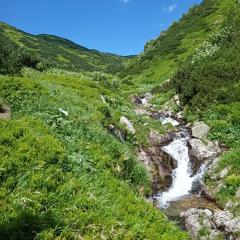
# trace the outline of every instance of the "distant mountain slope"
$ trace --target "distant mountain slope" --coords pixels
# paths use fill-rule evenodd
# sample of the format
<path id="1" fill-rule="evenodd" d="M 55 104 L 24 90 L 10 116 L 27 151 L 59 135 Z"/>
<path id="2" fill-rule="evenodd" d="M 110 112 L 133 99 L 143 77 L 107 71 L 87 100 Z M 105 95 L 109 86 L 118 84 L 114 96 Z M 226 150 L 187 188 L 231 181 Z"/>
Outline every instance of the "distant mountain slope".
<path id="1" fill-rule="evenodd" d="M 51 35 L 44 34 L 38 35 L 34 35 L 26 33 L 11 26 L 5 23 L 0 22 L 0 35 L 3 35 L 15 43 L 19 46 L 24 47 L 32 51 L 37 53 L 42 59 L 50 60 L 53 65 L 57 67 L 64 68 L 70 70 L 85 70 L 89 71 L 96 70 L 109 72 L 113 72 L 117 71 L 128 57 L 124 57 L 112 54 L 99 52 L 99 51 L 86 48 L 79 45 L 69 40 L 59 37 Z"/>
<path id="2" fill-rule="evenodd" d="M 199 46 L 213 34 L 219 31 L 225 24 L 227 18 L 232 16 L 234 10 L 238 5 L 237 0 L 204 0 L 200 5 L 196 5 L 191 8 L 188 13 L 183 16 L 179 22 L 175 22 L 169 29 L 161 33 L 159 37 L 151 41 L 146 44 L 144 52 L 134 59 L 131 59 L 122 72 L 121 76 L 124 77 L 128 76 L 134 79 L 135 83 L 142 84 L 159 84 L 159 81 L 168 79 L 167 78 L 175 71 L 177 67 L 187 59 L 195 50 Z"/>

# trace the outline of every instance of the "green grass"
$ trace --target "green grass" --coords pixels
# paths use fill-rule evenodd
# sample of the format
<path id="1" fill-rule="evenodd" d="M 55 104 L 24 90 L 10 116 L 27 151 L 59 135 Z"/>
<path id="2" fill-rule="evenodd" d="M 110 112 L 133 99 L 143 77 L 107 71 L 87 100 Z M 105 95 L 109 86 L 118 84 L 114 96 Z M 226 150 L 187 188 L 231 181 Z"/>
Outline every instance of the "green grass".
<path id="1" fill-rule="evenodd" d="M 142 194 L 148 194 L 150 190 L 150 183 L 145 169 L 136 159 L 135 144 L 141 137 L 142 132 L 133 139 L 129 137 L 127 141 L 123 143 L 109 133 L 103 123 L 107 120 L 101 109 L 106 107 L 101 101 L 100 93 L 106 96 L 107 101 L 107 108 L 111 111 L 113 120 L 117 123 L 121 114 L 125 115 L 131 119 L 138 129 L 146 120 L 150 126 L 154 127 L 151 119 L 144 119 L 135 115 L 128 100 L 118 94 L 118 90 L 112 91 L 110 86 L 94 75 L 69 73 L 55 70 L 48 73 L 40 73 L 27 69 L 22 73 L 24 77 L 0 77 L 0 93 L 4 100 L 12 108 L 12 120 L 0 122 L 1 135 L 0 139 L 1 161 L 0 165 L 1 173 L 0 203 L 1 207 L 0 235 L 5 239 L 104 239 L 188 239 L 187 234 L 182 232 L 167 220 L 162 213 L 144 200 Z M 58 111 L 59 107 L 69 112 L 69 116 L 65 116 Z M 144 136 L 149 133 L 150 127 L 144 131 Z M 165 131 L 162 127 L 154 126 L 160 130 Z M 110 83 L 114 79 L 107 77 Z"/>

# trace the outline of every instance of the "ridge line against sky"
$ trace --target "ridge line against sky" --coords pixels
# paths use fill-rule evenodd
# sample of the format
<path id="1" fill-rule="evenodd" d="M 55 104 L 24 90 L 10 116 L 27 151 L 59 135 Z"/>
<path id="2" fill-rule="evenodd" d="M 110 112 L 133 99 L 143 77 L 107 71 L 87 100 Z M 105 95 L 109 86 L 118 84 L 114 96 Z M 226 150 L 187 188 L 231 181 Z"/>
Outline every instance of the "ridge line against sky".
<path id="1" fill-rule="evenodd" d="M 91 49 L 96 49 L 103 52 L 109 52 L 124 55 L 134 55 L 143 51 L 145 43 L 159 36 L 160 32 L 167 29 L 173 22 L 179 20 L 183 14 L 187 12 L 190 7 L 195 4 L 199 4 L 202 0 L 185 0 L 184 2 L 180 0 L 78 0 L 43 0 L 39 1 L 25 0 L 1 0 L 0 20 L 31 34 L 50 34 L 66 38 L 78 44 Z"/>

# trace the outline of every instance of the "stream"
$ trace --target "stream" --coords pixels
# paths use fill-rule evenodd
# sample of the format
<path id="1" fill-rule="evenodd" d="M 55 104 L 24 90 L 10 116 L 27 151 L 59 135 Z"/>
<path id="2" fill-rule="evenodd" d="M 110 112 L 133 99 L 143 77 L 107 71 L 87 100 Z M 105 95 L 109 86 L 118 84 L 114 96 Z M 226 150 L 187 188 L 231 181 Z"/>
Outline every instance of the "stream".
<path id="1" fill-rule="evenodd" d="M 173 136 L 174 136 L 172 141 L 166 145 L 161 147 L 161 150 L 173 158 L 177 162 L 177 167 L 173 170 L 172 177 L 172 183 L 170 187 L 166 190 L 161 191 L 157 193 L 153 196 L 153 200 L 156 206 L 161 209 L 170 217 L 176 217 L 180 215 L 180 213 L 185 211 L 191 208 L 206 208 L 214 210 L 219 208 L 214 203 L 204 198 L 199 195 L 200 188 L 195 186 L 200 186 L 203 178 L 206 171 L 206 165 L 202 164 L 196 173 L 197 174 L 193 174 L 192 168 L 192 164 L 189 152 L 189 141 L 191 138 L 190 130 L 187 128 L 185 123 L 181 120 L 173 117 L 163 112 L 157 112 L 157 120 L 161 122 L 162 125 L 170 124 L 176 128 L 176 131 L 172 132 Z M 150 98 L 148 95 L 141 99 L 143 107 L 144 106 L 150 107 L 151 106 L 148 102 Z"/>
<path id="2" fill-rule="evenodd" d="M 172 205 L 175 209 L 178 201 L 182 205 L 184 201 L 188 208 L 193 199 L 192 189 L 195 185 L 199 185 L 203 177 L 206 170 L 206 165 L 202 164 L 195 175 L 193 175 L 192 168 L 191 160 L 189 154 L 189 147 L 188 142 L 191 137 L 188 129 L 178 121 L 168 116 L 164 117 L 163 113 L 159 119 L 163 125 L 170 123 L 174 126 L 178 126 L 179 130 L 175 135 L 173 141 L 167 145 L 162 147 L 162 150 L 173 158 L 177 161 L 177 168 L 173 170 L 172 177 L 173 179 L 171 187 L 168 190 L 160 192 L 154 196 L 155 201 L 158 207 L 162 209 L 166 209 L 166 212 L 172 212 Z M 201 207 L 204 207 L 203 202 L 209 204 L 206 200 L 202 201 L 201 197 L 196 195 L 194 197 L 194 203 L 192 207 L 196 207 L 198 201 L 201 202 Z M 187 204 L 187 200 L 190 202 Z"/>

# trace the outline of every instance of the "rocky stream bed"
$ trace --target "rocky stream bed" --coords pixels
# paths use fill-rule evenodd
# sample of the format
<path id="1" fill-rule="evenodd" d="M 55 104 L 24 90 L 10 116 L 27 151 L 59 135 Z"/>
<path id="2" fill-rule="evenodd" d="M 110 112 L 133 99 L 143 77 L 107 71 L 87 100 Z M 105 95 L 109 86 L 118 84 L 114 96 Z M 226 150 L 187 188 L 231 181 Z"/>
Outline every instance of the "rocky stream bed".
<path id="1" fill-rule="evenodd" d="M 206 140 L 210 129 L 204 122 L 197 122 L 192 125 L 185 123 L 181 113 L 173 113 L 170 111 L 156 111 L 148 101 L 152 98 L 150 93 L 134 99 L 136 106 L 135 113 L 148 115 L 153 118 L 161 124 L 170 124 L 174 126 L 174 130 L 169 132 L 163 136 L 153 130 L 149 134 L 149 147 L 140 147 L 138 157 L 144 164 L 149 173 L 152 183 L 153 195 L 151 199 L 156 207 L 160 208 L 170 219 L 177 220 L 182 227 L 189 232 L 192 239 L 199 239 L 203 240 L 212 239 L 224 239 L 239 240 L 238 235 L 240 231 L 240 217 L 234 217 L 232 213 L 217 206 L 214 198 L 203 180 L 206 172 L 211 175 L 212 171 L 216 165 L 218 158 L 225 149 L 217 142 Z M 177 96 L 174 98 L 177 104 L 179 104 Z"/>

